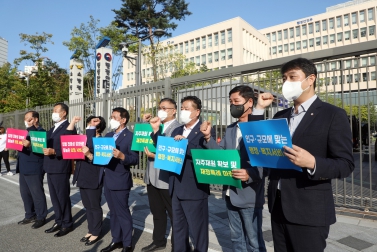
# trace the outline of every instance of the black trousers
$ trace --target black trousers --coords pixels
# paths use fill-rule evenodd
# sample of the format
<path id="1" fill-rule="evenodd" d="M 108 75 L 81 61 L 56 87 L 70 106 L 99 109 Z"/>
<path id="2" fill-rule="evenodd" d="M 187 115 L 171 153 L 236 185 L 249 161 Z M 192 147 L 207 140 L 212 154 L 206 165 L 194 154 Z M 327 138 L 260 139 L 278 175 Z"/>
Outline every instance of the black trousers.
<path id="1" fill-rule="evenodd" d="M 148 196 L 150 208 L 153 218 L 154 227 L 153 234 L 153 243 L 159 246 L 165 246 L 166 242 L 165 236 L 167 224 L 167 216 L 169 216 L 171 223 L 171 227 L 173 227 L 172 218 L 172 201 L 168 189 L 160 189 L 150 184 L 147 187 Z M 173 245 L 173 231 L 172 233 L 171 241 Z"/>
<path id="2" fill-rule="evenodd" d="M 2 150 L 4 151 L 0 152 L 0 172 L 1 170 L 1 159 L 5 160 L 4 161 L 4 162 L 5 165 L 8 173 L 10 170 L 9 155 L 9 151 L 7 150 L 8 151 Z"/>
<path id="3" fill-rule="evenodd" d="M 69 179 L 71 174 L 69 173 L 56 174 L 52 173 L 48 173 L 47 178 L 49 189 L 51 200 L 53 206 L 55 217 L 55 222 L 60 225 L 64 228 L 73 227 L 71 208 L 70 192 L 70 188 Z"/>
<path id="4" fill-rule="evenodd" d="M 283 211 L 281 204 L 281 198 L 279 197 L 280 191 L 277 195 L 273 208 L 271 216 L 271 221 L 274 249 L 275 252 L 321 252 L 325 250 L 326 244 L 326 240 L 328 236 L 329 232 L 329 226 L 309 226 L 301 225 L 289 222 L 285 217 Z"/>
<path id="5" fill-rule="evenodd" d="M 25 218 L 29 219 L 32 217 L 36 216 L 38 220 L 42 220 L 46 218 L 47 214 L 47 209 L 45 193 L 44 194 L 43 180 L 44 174 L 34 174 L 26 175 L 20 172 L 19 176 L 20 192 L 24 204 L 25 214 Z"/>
<path id="6" fill-rule="evenodd" d="M 86 208 L 86 212 L 88 225 L 88 233 L 93 235 L 94 236 L 99 236 L 102 228 L 103 212 L 101 205 L 102 186 L 98 187 L 100 188 L 94 189 L 80 188 L 80 193 L 84 207 Z"/>

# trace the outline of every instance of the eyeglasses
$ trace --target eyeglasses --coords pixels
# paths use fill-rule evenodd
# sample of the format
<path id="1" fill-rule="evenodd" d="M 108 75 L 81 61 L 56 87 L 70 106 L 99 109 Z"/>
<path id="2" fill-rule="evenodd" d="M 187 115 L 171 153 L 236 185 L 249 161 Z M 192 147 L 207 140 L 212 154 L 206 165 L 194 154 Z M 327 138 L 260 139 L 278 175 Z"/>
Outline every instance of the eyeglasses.
<path id="1" fill-rule="evenodd" d="M 174 108 L 160 107 L 159 108 L 160 110 L 164 110 L 164 111 L 168 109 L 174 109 Z"/>

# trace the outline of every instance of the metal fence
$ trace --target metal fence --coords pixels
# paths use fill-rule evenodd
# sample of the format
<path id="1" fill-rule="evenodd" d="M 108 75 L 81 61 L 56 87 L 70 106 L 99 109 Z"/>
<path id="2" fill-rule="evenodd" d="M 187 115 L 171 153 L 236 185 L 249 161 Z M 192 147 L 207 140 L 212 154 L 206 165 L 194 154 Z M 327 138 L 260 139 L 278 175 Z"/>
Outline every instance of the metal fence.
<path id="1" fill-rule="evenodd" d="M 98 97 L 93 100 L 78 100 L 70 103 L 70 117 L 77 115 L 86 118 L 93 114 L 109 118 L 112 108 L 122 106 L 130 112 L 131 117 L 127 127 L 132 131 L 136 122 L 140 120 L 142 114 L 148 112 L 156 115 L 158 102 L 161 98 L 170 97 L 176 100 L 179 104 L 180 99 L 188 95 L 197 95 L 202 101 L 202 120 L 209 120 L 216 129 L 216 138 L 221 140 L 227 126 L 234 121 L 229 112 L 228 92 L 237 85 L 246 84 L 254 88 L 256 97 L 261 92 L 271 92 L 275 97 L 274 101 L 266 112 L 266 118 L 272 118 L 276 112 L 291 105 L 281 95 L 282 80 L 278 69 L 286 62 L 297 57 L 309 58 L 315 62 L 318 71 L 317 86 L 317 93 L 323 100 L 348 110 L 350 125 L 343 126 L 352 128 L 354 148 L 353 152 L 356 166 L 355 171 L 346 179 L 334 179 L 333 184 L 334 201 L 337 205 L 365 210 L 377 211 L 377 184 L 373 178 L 377 177 L 376 170 L 375 140 L 372 136 L 376 129 L 377 93 L 376 86 L 377 58 L 375 41 L 372 41 L 309 53 L 255 63 L 174 79 L 168 78 L 164 80 L 139 86 L 131 87 Z M 0 115 L 0 119 L 5 127 L 24 128 L 23 118 L 25 110 Z M 48 129 L 52 126 L 51 120 L 52 106 L 32 108 L 40 112 L 40 120 L 44 127 Z M 134 177 L 143 178 L 146 165 L 146 159 L 144 153 L 139 153 L 140 164 L 132 169 Z M 82 122 L 78 127 L 79 134 L 84 132 L 84 126 Z M 212 190 L 219 190 L 221 186 L 211 185 Z"/>

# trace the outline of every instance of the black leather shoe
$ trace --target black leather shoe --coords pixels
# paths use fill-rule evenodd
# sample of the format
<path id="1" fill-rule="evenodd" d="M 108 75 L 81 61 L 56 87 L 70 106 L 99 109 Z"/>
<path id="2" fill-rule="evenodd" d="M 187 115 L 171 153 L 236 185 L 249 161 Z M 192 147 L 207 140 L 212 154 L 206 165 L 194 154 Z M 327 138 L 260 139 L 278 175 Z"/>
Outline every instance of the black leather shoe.
<path id="1" fill-rule="evenodd" d="M 132 252 L 133 250 L 132 246 L 128 247 L 124 247 L 122 251 L 123 252 Z"/>
<path id="2" fill-rule="evenodd" d="M 30 218 L 29 219 L 25 218 L 21 221 L 18 222 L 18 224 L 22 225 L 31 223 L 36 221 L 36 216 L 34 216 Z"/>
<path id="3" fill-rule="evenodd" d="M 40 220 L 36 220 L 34 224 L 32 226 L 33 229 L 37 229 L 43 226 L 46 222 L 46 220 L 44 219 Z"/>
<path id="4" fill-rule="evenodd" d="M 60 230 L 61 226 L 55 223 L 54 224 L 50 229 L 45 230 L 45 233 L 52 233 Z"/>
<path id="5" fill-rule="evenodd" d="M 89 238 L 85 244 L 85 246 L 90 246 L 97 242 L 99 240 L 99 236 L 93 240 L 89 240 Z"/>
<path id="6" fill-rule="evenodd" d="M 144 252 L 148 252 L 155 251 L 164 250 L 166 247 L 166 245 L 161 246 L 157 245 L 152 242 L 151 244 L 141 249 L 143 250 L 140 251 Z"/>
<path id="7" fill-rule="evenodd" d="M 54 235 L 54 237 L 59 237 L 64 236 L 73 230 L 73 228 L 71 227 L 67 228 L 61 228 L 59 232 Z"/>
<path id="8" fill-rule="evenodd" d="M 85 236 L 81 238 L 80 241 L 81 242 L 87 242 L 91 236 L 85 237 Z"/>
<path id="9" fill-rule="evenodd" d="M 109 252 L 119 248 L 123 248 L 123 244 L 122 242 L 118 242 L 118 243 L 111 242 L 108 246 L 101 250 L 100 252 Z"/>

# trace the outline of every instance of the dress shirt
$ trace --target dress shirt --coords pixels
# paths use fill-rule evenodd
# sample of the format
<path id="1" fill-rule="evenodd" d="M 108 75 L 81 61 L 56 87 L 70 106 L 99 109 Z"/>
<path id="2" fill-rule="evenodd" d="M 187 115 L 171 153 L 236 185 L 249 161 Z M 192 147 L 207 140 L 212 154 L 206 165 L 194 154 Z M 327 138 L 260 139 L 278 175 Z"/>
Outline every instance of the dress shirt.
<path id="1" fill-rule="evenodd" d="M 55 123 L 55 124 L 53 132 L 64 122 L 68 120 L 66 119 L 61 121 L 57 123 Z"/>
<path id="2" fill-rule="evenodd" d="M 115 141 L 116 141 L 119 136 L 124 130 L 126 127 L 125 127 L 117 133 L 115 131 L 113 137 Z"/>
<path id="3" fill-rule="evenodd" d="M 191 127 L 187 128 L 186 127 L 185 125 L 184 128 L 182 136 L 183 135 L 186 139 L 188 136 L 191 132 L 194 127 L 199 123 L 199 118 Z"/>

